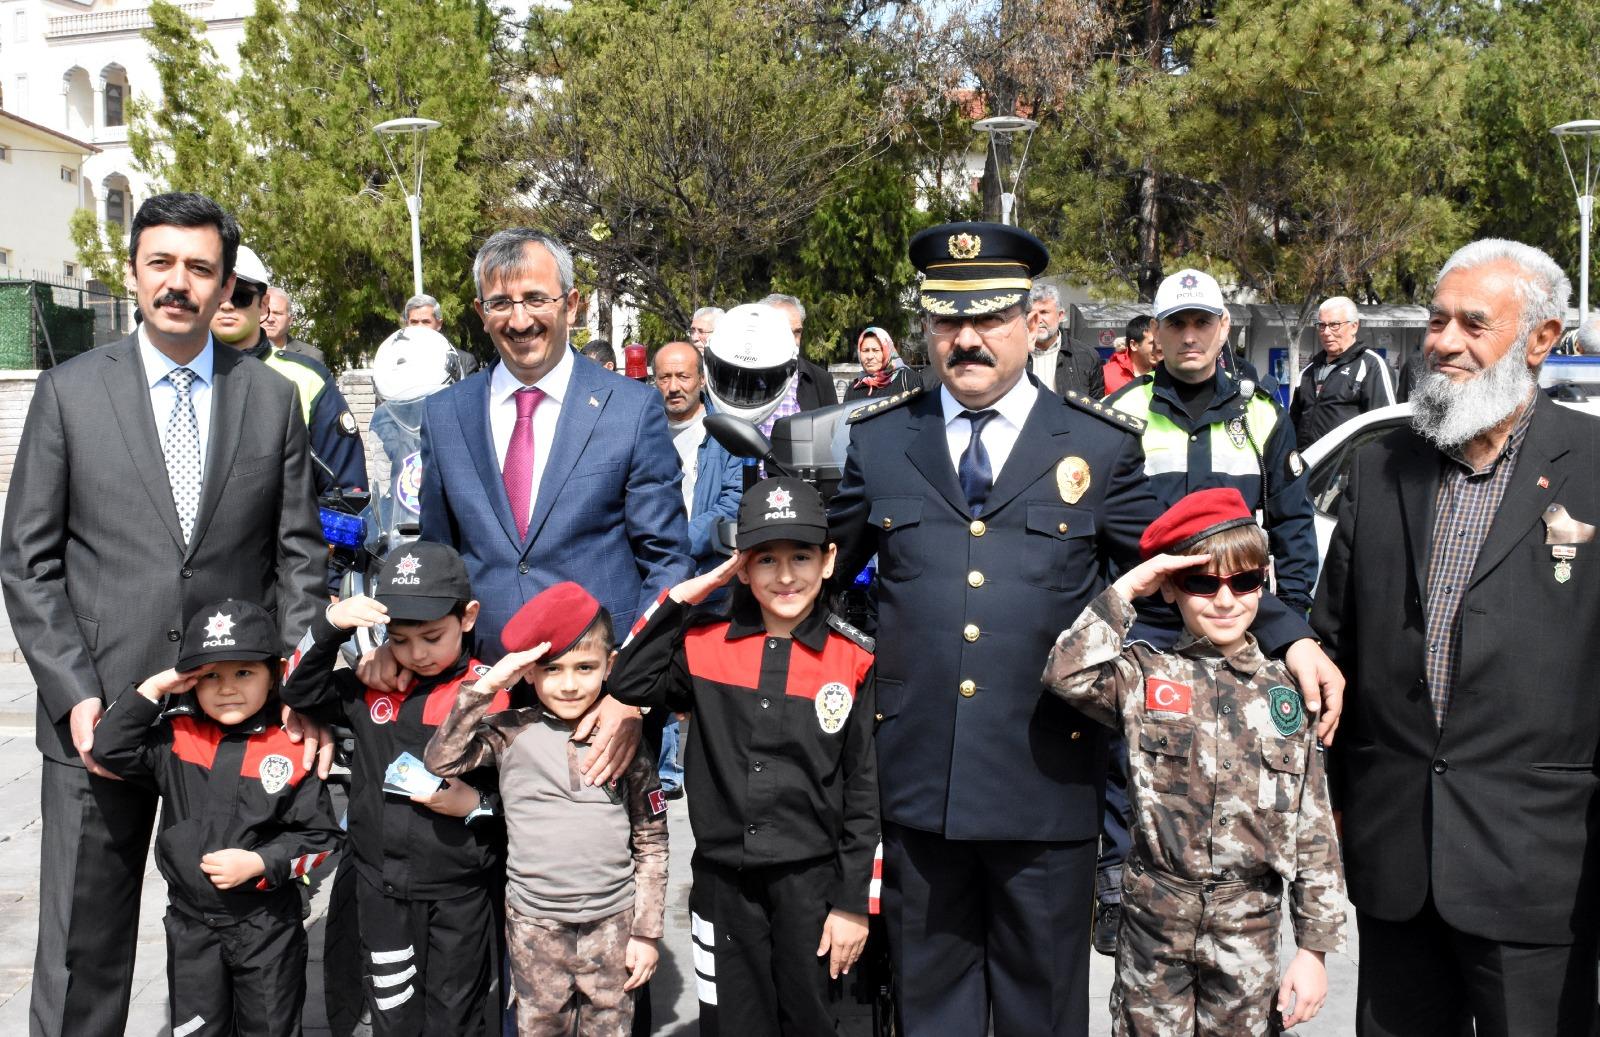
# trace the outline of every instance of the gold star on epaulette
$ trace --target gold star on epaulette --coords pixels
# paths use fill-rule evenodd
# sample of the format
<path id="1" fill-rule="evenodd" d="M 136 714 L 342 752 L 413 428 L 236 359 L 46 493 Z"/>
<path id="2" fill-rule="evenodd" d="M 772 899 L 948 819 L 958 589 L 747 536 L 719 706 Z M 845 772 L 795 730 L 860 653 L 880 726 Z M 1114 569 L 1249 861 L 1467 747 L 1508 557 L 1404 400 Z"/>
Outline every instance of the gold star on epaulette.
<path id="1" fill-rule="evenodd" d="M 1136 434 L 1142 434 L 1146 424 L 1144 420 L 1125 413 L 1115 407 L 1069 389 L 1063 398 L 1064 402 L 1086 413 L 1100 418 L 1118 427 Z"/>
<path id="2" fill-rule="evenodd" d="M 846 424 L 853 424 L 895 407 L 921 394 L 925 390 L 919 385 L 860 408 L 852 412 L 846 420 Z"/>

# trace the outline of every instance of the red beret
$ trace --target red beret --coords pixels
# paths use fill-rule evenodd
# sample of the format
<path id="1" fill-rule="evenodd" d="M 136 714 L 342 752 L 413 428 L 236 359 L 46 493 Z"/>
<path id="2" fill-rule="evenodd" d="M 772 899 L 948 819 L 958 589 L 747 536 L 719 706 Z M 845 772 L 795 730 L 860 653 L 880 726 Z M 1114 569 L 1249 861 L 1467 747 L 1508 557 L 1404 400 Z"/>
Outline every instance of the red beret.
<path id="1" fill-rule="evenodd" d="M 558 658 L 573 647 L 595 621 L 601 609 L 601 603 L 579 584 L 568 581 L 549 587 L 524 604 L 504 627 L 501 640 L 507 651 L 526 651 L 548 641 L 551 647 L 545 658 L 551 660 Z"/>
<path id="2" fill-rule="evenodd" d="M 1254 519 L 1241 493 L 1233 487 L 1220 487 L 1196 491 L 1185 496 L 1148 526 L 1140 539 L 1141 557 L 1147 560 L 1159 554 L 1183 549 L 1206 537 L 1226 529 L 1253 523 Z"/>

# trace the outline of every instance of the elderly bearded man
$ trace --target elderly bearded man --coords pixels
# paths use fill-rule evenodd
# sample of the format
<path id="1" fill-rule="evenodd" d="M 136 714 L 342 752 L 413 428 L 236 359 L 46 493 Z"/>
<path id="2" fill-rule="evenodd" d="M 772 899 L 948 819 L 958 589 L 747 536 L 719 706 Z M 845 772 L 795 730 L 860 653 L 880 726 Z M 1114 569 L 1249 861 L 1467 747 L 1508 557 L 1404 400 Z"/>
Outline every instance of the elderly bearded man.
<path id="1" fill-rule="evenodd" d="M 1357 454 L 1313 611 L 1313 623 L 1348 680 L 1344 728 L 1331 767 L 1336 805 L 1342 805 L 1345 862 L 1361 939 L 1356 1032 L 1367 1037 L 1456 1037 L 1471 1020 L 1479 1037 L 1589 1035 L 1595 1022 L 1597 878 L 1596 746 L 1600 743 L 1600 610 L 1594 521 L 1600 520 L 1600 422 L 1554 403 L 1537 389 L 1537 370 L 1560 335 L 1570 286 L 1558 265 L 1537 248 L 1487 239 L 1463 247 L 1444 264 L 1434 294 L 1424 348 L 1427 368 L 1412 397 L 1413 427 L 1391 433 Z"/>

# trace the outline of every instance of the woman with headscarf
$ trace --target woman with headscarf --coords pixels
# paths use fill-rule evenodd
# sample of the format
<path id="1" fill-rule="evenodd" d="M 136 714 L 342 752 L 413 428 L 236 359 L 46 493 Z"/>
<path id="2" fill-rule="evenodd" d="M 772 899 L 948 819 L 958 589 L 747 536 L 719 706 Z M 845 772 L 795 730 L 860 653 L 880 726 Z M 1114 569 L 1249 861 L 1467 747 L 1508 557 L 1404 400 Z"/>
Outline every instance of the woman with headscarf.
<path id="1" fill-rule="evenodd" d="M 854 399 L 890 396 L 909 389 L 914 383 L 913 373 L 898 356 L 891 337 L 884 329 L 869 325 L 860 334 L 857 345 L 858 358 L 864 373 L 848 387 L 844 397 L 846 401 Z"/>

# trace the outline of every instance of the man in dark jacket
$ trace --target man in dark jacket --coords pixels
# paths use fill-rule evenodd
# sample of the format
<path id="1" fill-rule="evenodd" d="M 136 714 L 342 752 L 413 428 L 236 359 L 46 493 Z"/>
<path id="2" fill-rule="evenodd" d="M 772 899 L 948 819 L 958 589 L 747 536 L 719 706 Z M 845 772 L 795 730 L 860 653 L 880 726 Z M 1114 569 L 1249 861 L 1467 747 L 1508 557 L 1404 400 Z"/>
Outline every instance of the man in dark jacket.
<path id="1" fill-rule="evenodd" d="M 1412 396 L 1412 427 L 1395 431 L 1359 452 L 1351 469 L 1311 620 L 1349 682 L 1344 728 L 1330 753 L 1335 801 L 1341 805 L 1346 873 L 1361 940 L 1355 1032 L 1365 1037 L 1583 1035 L 1595 1032 L 1597 920 L 1600 916 L 1600 786 L 1595 775 L 1600 708 L 1591 677 L 1600 666 L 1600 595 L 1595 595 L 1595 523 L 1600 521 L 1600 422 L 1555 404 L 1537 390 L 1537 369 L 1558 339 L 1571 285 L 1560 267 L 1537 248 L 1487 239 L 1467 245 L 1447 261 L 1436 285 L 1424 348 L 1429 368 Z"/>
<path id="2" fill-rule="evenodd" d="M 1094 400 L 1106 395 L 1102 362 L 1094 348 L 1073 343 L 1063 330 L 1064 315 L 1060 303 L 1059 291 L 1052 285 L 1040 283 L 1031 288 L 1028 299 L 1027 326 L 1033 345 L 1029 360 L 1029 371 L 1059 396 L 1073 390 Z"/>
<path id="3" fill-rule="evenodd" d="M 1316 327 L 1322 347 L 1302 372 L 1289 410 L 1298 446 L 1305 448 L 1353 416 L 1396 402 L 1393 379 L 1385 361 L 1356 338 L 1359 327 L 1359 313 L 1353 301 L 1338 295 L 1325 301 L 1320 307 Z"/>

